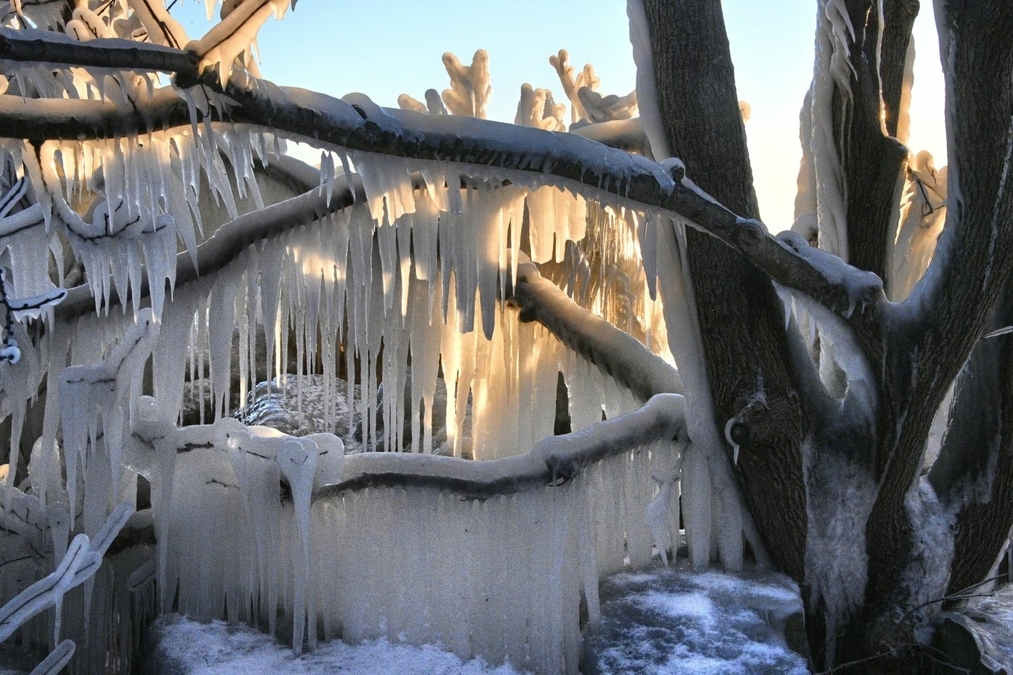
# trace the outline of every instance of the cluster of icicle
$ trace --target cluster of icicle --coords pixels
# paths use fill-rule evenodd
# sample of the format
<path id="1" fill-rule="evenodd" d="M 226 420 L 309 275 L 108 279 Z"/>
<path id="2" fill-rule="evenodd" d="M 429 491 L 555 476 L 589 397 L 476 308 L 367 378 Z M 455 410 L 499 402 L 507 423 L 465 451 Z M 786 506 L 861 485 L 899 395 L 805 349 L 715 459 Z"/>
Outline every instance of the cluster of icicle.
<path id="1" fill-rule="evenodd" d="M 526 453 L 553 430 L 558 373 L 564 373 L 575 432 L 638 407 L 630 394 L 566 350 L 538 325 L 518 323 L 501 290 L 511 285 L 519 250 L 555 265 L 573 293 L 605 315 L 646 322 L 647 334 L 665 331 L 650 322 L 637 244 L 644 217 L 615 207 L 596 207 L 590 221 L 584 198 L 552 187 L 467 178 L 462 189 L 459 168 L 432 164 L 423 168 L 424 185 L 416 188 L 403 162 L 353 155 L 369 200 L 253 245 L 224 267 L 162 294 L 174 281 L 176 239 L 195 257 L 209 224 L 262 204 L 252 159 L 272 161 L 273 140 L 241 128 L 213 135 L 205 131 L 153 132 L 141 145 L 135 138 L 87 144 L 45 143 L 37 161 L 18 144 L 5 145 L 5 162 L 22 167 L 15 179 L 30 184 L 28 209 L 39 221 L 26 229 L 2 223 L 16 288 L 53 288 L 48 255 L 31 259 L 39 250 L 63 251 L 64 242 L 82 267 L 97 309 L 68 323 L 47 317 L 47 333 L 19 364 L 4 364 L 5 400 L 20 439 L 30 399 L 45 381 L 45 413 L 24 485 L 46 519 L 63 518 L 63 530 L 44 535 L 39 551 L 51 551 L 56 561 L 72 531 L 96 534 L 106 519 L 109 498 L 132 500 L 138 471 L 152 480 L 156 529 L 161 543 L 157 576 L 167 602 L 177 588 L 183 610 L 208 619 L 230 606 L 230 618 L 252 619 L 242 608 L 261 607 L 269 623 L 281 607 L 293 617 L 297 643 L 315 640 L 318 617 L 327 636 L 378 636 L 377 625 L 395 626 L 397 612 L 381 606 L 372 615 L 360 601 L 315 609 L 311 599 L 332 583 L 353 593 L 391 580 L 367 576 L 373 563 L 356 568 L 364 549 L 350 548 L 339 556 L 315 549 L 367 534 L 373 519 L 399 512 L 399 506 L 357 508 L 365 500 L 388 499 L 398 505 L 404 490 L 352 492 L 329 506 L 335 523 L 363 522 L 360 535 L 319 525 L 308 516 L 309 494 L 279 464 L 269 476 L 250 477 L 234 464 L 181 452 L 167 466 L 123 456 L 146 418 L 172 421 L 165 429 L 193 435 L 192 445 L 215 444 L 227 419 L 231 372 L 238 367 L 243 395 L 256 380 L 271 378 L 294 340 L 298 375 L 322 361 L 327 390 L 336 392 L 339 357 L 351 374 L 347 387 L 363 389 L 358 400 L 366 445 L 400 446 L 404 424 L 410 424 L 412 452 L 431 453 L 434 386 L 439 372 L 452 387 L 446 417 L 452 454 L 462 454 L 463 419 L 470 398 L 474 456 L 481 460 Z M 531 584 L 527 558 L 517 564 L 518 586 L 532 591 L 517 610 L 547 613 L 495 647 L 467 636 L 467 618 L 446 619 L 453 594 L 420 578 L 412 602 L 430 608 L 435 618 L 412 640 L 444 640 L 461 653 L 506 659 L 548 672 L 576 668 L 580 592 L 595 593 L 591 580 L 622 565 L 623 556 L 642 564 L 652 553 L 643 510 L 656 492 L 649 468 L 637 468 L 643 450 L 612 461 L 615 476 L 605 479 L 592 472 L 575 483 L 595 490 L 580 503 L 607 504 L 629 492 L 610 517 L 593 518 L 594 527 L 608 527 L 608 562 L 570 554 L 597 540 L 572 514 L 544 534 L 546 540 L 532 550 L 532 524 L 564 497 L 547 488 L 524 495 L 461 503 L 451 493 L 423 489 L 423 500 L 450 520 L 466 503 L 504 511 L 484 518 L 512 531 L 490 536 L 490 552 L 540 550 L 545 544 L 537 588 Z M 208 390 L 214 403 L 207 416 L 220 422 L 176 431 L 186 386 Z M 226 565 L 242 559 L 258 571 L 239 592 L 226 589 Z M 315 562 L 320 554 L 358 570 L 363 579 L 332 571 L 321 578 Z M 479 555 L 461 534 L 448 548 L 437 538 L 417 546 Z M 229 533 L 173 538 L 215 518 Z M 299 514 L 282 504 L 276 493 L 280 475 L 287 476 Z M 267 342 L 269 372 L 255 372 L 252 358 L 258 340 Z M 391 394 L 384 399 L 383 439 L 377 439 L 376 382 Z M 408 423 L 399 395 L 410 362 L 412 415 Z M 321 191 L 333 190 L 338 180 L 324 162 Z M 481 598 L 479 575 L 460 582 Z M 114 293 L 134 309 L 109 311 Z M 10 479 L 17 474 L 17 440 L 12 440 Z M 232 357 L 233 331 L 241 336 L 238 363 Z M 146 309 L 140 291 L 144 279 L 151 291 Z M 284 537 L 273 536 L 271 522 L 280 522 Z M 566 604 L 542 601 L 564 592 Z M 652 460 L 669 470 L 675 458 Z M 614 480 L 628 486 L 615 497 Z"/>
<path id="2" fill-rule="evenodd" d="M 32 523 L 27 570 L 56 569 L 77 532 L 101 540 L 111 503 L 134 503 L 138 474 L 150 481 L 158 560 L 127 571 L 139 609 L 150 608 L 156 579 L 163 611 L 174 605 L 194 616 L 266 623 L 273 632 L 280 609 L 291 620 L 294 648 L 339 635 L 351 642 L 374 637 L 444 643 L 464 658 L 474 655 L 540 672 L 577 672 L 581 605 L 597 620 L 597 579 L 626 565 L 640 566 L 678 541 L 678 454 L 671 442 L 635 443 L 589 465 L 566 483 L 466 499 L 445 486 L 366 487 L 313 495 L 346 479 L 341 441 L 328 434 L 296 439 L 228 419 L 235 370 L 241 401 L 257 381 L 282 373 L 293 346 L 297 377 L 322 368 L 327 409 L 337 410 L 339 385 L 356 404 L 363 446 L 405 450 L 404 472 L 458 460 L 434 457 L 432 418 L 438 377 L 446 381 L 449 454 L 464 455 L 466 411 L 471 407 L 471 455 L 489 468 L 524 457 L 553 432 L 558 373 L 567 384 L 571 427 L 576 433 L 639 407 L 629 392 L 561 346 L 540 326 L 519 323 L 505 299 L 523 251 L 584 305 L 663 352 L 667 330 L 654 294 L 657 260 L 639 249 L 654 249 L 667 219 L 626 209 L 619 197 L 589 188 L 562 190 L 537 175 L 448 163 L 395 159 L 333 149 L 321 162 L 320 193 L 331 197 L 354 172 L 367 199 L 246 247 L 232 262 L 176 287 L 177 249 L 196 267 L 200 246 L 224 223 L 271 201 L 253 170 L 284 151 L 277 138 L 252 128 L 205 124 L 165 131 L 146 119 L 150 132 L 106 140 L 2 145 L 1 193 L 17 196 L 0 216 L 0 247 L 10 264 L 11 297 L 44 296 L 84 276 L 96 310 L 69 321 L 43 311 L 44 336 L 31 340 L 22 326 L 14 326 L 25 355 L 15 363 L 1 363 L 3 416 L 11 415 L 13 432 L 3 512 Z M 738 504 L 710 486 L 731 484 L 698 453 L 688 453 L 685 518 L 695 562 L 708 562 L 712 527 Z M 52 97 L 74 87 L 75 97 L 120 101 L 153 99 L 153 80 L 100 72 L 62 81 L 44 68 L 25 68 L 12 84 L 20 94 Z M 289 3 L 273 0 L 227 3 L 223 27 L 196 45 L 205 62 L 243 59 L 258 20 Z M 179 47 L 186 36 L 156 3 L 120 0 L 108 6 L 130 20 L 116 35 L 142 31 L 155 43 Z M 94 605 L 128 617 L 123 601 L 87 587 L 64 618 L 66 632 L 88 634 Z M 724 556 L 741 558 L 741 522 L 714 529 Z M 197 391 L 206 425 L 178 427 L 187 387 Z M 14 486 L 24 428 L 36 440 L 24 483 Z M 228 102 L 184 91 L 192 118 Z M 81 10 L 69 27 L 86 40 L 95 18 Z M 44 417 L 31 421 L 28 402 L 44 389 Z M 23 627 L 23 636 L 50 639 L 40 622 Z M 260 340 L 266 345 L 267 369 L 258 371 L 255 356 Z M 383 381 L 383 420 L 377 420 L 379 381 Z M 122 626 L 105 628 L 110 641 L 122 639 Z M 106 640 L 94 640 L 94 654 L 106 649 Z"/>

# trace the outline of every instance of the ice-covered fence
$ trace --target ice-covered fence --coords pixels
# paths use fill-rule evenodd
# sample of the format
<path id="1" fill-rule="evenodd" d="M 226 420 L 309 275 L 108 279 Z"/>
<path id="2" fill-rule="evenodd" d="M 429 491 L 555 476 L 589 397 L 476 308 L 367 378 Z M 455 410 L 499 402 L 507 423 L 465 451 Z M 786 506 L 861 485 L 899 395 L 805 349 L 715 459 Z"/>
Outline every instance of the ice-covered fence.
<path id="1" fill-rule="evenodd" d="M 648 506 L 659 492 L 652 475 L 671 474 L 679 459 L 674 439 L 684 428 L 682 397 L 661 394 L 639 410 L 578 433 L 546 439 L 524 455 L 482 462 L 419 454 L 368 453 L 346 457 L 337 481 L 320 454 L 315 475 L 289 477 L 292 499 L 280 497 L 277 481 L 290 473 L 278 458 L 295 439 L 245 429 L 231 420 L 180 430 L 171 448 L 144 444 L 145 434 L 164 439 L 165 422 L 135 432 L 130 458 L 140 465 L 157 453 L 175 454 L 170 463 L 150 461 L 156 514 L 165 524 L 159 533 L 163 607 L 175 597 L 180 611 L 207 620 L 220 617 L 224 607 L 228 619 L 274 626 L 279 609 L 292 629 L 296 650 L 316 644 L 317 635 L 353 642 L 380 637 L 417 643 L 439 643 L 464 658 L 477 655 L 541 673 L 577 673 L 582 622 L 599 618 L 598 579 L 627 565 L 640 566 L 650 561 L 654 539 L 646 521 Z M 678 503 L 668 491 L 669 503 L 654 506 L 670 536 L 678 531 Z M 305 499 L 312 485 L 312 505 Z"/>

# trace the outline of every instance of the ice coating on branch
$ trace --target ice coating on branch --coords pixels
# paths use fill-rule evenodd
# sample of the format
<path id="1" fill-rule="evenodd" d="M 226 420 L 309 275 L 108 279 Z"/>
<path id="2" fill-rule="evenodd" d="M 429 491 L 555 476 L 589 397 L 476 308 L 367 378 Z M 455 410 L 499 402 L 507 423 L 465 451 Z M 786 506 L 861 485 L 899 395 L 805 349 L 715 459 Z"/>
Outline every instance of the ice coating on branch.
<path id="1" fill-rule="evenodd" d="M 315 499 L 308 512 L 312 540 L 313 574 L 300 580 L 303 541 L 298 491 L 309 486 L 307 445 L 292 437 L 244 427 L 233 420 L 179 430 L 179 450 L 174 489 L 184 495 L 174 503 L 169 539 L 170 588 L 178 584 L 180 611 L 206 619 L 219 614 L 224 606 L 230 619 L 275 615 L 279 609 L 298 616 L 302 583 L 307 598 L 328 597 L 310 617 L 329 640 L 339 634 L 350 643 L 383 636 L 413 643 L 440 642 L 464 657 L 480 654 L 492 663 L 510 662 L 527 670 L 575 673 L 580 642 L 579 606 L 584 602 L 592 622 L 599 616 L 596 586 L 601 576 L 629 565 L 644 566 L 652 556 L 652 535 L 643 518 L 656 491 L 650 476 L 670 472 L 678 454 L 668 438 L 683 423 L 679 396 L 658 396 L 646 410 L 606 423 L 608 432 L 576 435 L 566 443 L 548 443 L 526 456 L 486 462 L 465 462 L 444 457 L 390 453 L 365 453 L 346 458 L 345 479 L 399 474 L 441 480 L 501 482 L 509 491 L 474 501 L 434 484 L 335 490 Z M 552 488 L 539 483 L 511 491 L 511 483 L 545 470 L 550 455 L 559 466 L 578 466 L 568 484 Z M 293 501 L 283 500 L 277 486 L 281 471 L 287 461 Z M 203 537 L 192 537 L 178 525 L 200 513 Z M 583 454 L 604 437 L 610 439 L 605 453 Z M 276 460 L 261 457 L 268 445 L 276 450 Z M 401 565 L 399 551 L 419 564 Z"/>
<path id="2" fill-rule="evenodd" d="M 562 85 L 565 94 L 571 103 L 571 123 L 589 119 L 583 103 L 578 94 L 579 90 L 585 87 L 592 91 L 597 90 L 600 85 L 600 79 L 595 75 L 593 65 L 586 64 L 580 73 L 575 76 L 573 67 L 569 64 L 569 55 L 566 49 L 562 49 L 555 55 L 550 55 L 549 62 L 556 71 Z"/>
<path id="3" fill-rule="evenodd" d="M 128 0 L 128 4 L 137 19 L 145 29 L 147 37 L 152 43 L 164 45 L 177 49 L 182 49 L 188 44 L 189 40 L 183 27 L 170 14 L 161 2 L 151 2 L 147 0 Z"/>
<path id="4" fill-rule="evenodd" d="M 276 460 L 292 490 L 294 510 L 298 533 L 299 545 L 292 553 L 295 572 L 295 586 L 293 592 L 293 646 L 297 654 L 301 652 L 305 628 L 309 628 L 308 640 L 311 651 L 316 645 L 316 612 L 313 593 L 308 593 L 307 585 L 312 572 L 311 555 L 310 503 L 319 452 L 315 441 L 305 439 L 288 439 L 281 442 L 277 449 Z"/>
<path id="5" fill-rule="evenodd" d="M 946 220 L 947 166 L 937 170 L 934 165 L 932 155 L 925 150 L 918 153 L 913 164 L 909 164 L 907 180 L 901 202 L 900 224 L 888 258 L 887 280 L 889 296 L 892 301 L 899 302 L 905 299 L 928 268 L 935 251 L 936 242 Z"/>
<path id="6" fill-rule="evenodd" d="M 123 502 L 113 510 L 93 539 L 82 533 L 75 536 L 55 571 L 26 588 L 0 608 L 0 642 L 6 640 L 23 624 L 37 614 L 52 606 L 56 607 L 53 635 L 54 642 L 60 642 L 63 596 L 71 589 L 85 582 L 93 576 L 102 564 L 104 554 L 133 511 L 133 507 Z"/>
<path id="7" fill-rule="evenodd" d="M 474 54 L 471 66 L 464 66 L 454 54 L 448 52 L 443 55 L 443 62 L 451 81 L 451 88 L 443 90 L 443 100 L 451 114 L 485 119 L 489 100 L 492 90 L 488 64 L 490 55 L 485 50 L 479 49 Z"/>
<path id="8" fill-rule="evenodd" d="M 651 478 L 659 487 L 658 494 L 646 509 L 645 518 L 654 540 L 654 544 L 667 568 L 669 561 L 669 553 L 674 553 L 678 541 L 679 505 L 679 480 L 681 472 L 681 466 L 677 464 L 667 472 L 653 472 Z"/>
<path id="9" fill-rule="evenodd" d="M 869 514 L 878 494 L 875 482 L 864 467 L 839 453 L 825 451 L 807 438 L 802 444 L 808 527 L 805 554 L 805 579 L 811 590 L 808 610 L 814 612 L 822 605 L 827 628 L 826 657 L 831 662 L 836 646 L 836 635 L 863 602 L 868 576 L 868 556 L 866 550 L 866 531 Z"/>
<path id="10" fill-rule="evenodd" d="M 851 98 L 851 79 L 853 72 L 850 60 L 850 48 L 855 38 L 854 29 L 850 22 L 848 9 L 842 0 L 820 0 L 818 4 L 818 23 L 816 35 L 814 79 L 808 101 L 811 119 L 811 137 L 802 141 L 810 149 L 814 170 L 819 226 L 819 247 L 847 261 L 848 247 L 845 196 L 848 190 L 841 169 L 841 160 L 834 136 L 834 108 L 835 90 L 845 100 Z"/>
<path id="11" fill-rule="evenodd" d="M 30 675 L 56 675 L 62 672 L 73 656 L 76 650 L 76 644 L 71 640 L 67 639 L 60 642 L 56 648 L 34 669 Z"/>
<path id="12" fill-rule="evenodd" d="M 742 568 L 743 536 L 751 527 L 739 489 L 732 473 L 714 415 L 689 270 L 685 238 L 686 223 L 662 218 L 653 223 L 648 219 L 645 233 L 653 229 L 654 234 L 641 240 L 654 248 L 658 290 L 664 301 L 665 322 L 668 332 L 668 343 L 675 357 L 686 391 L 688 434 L 691 443 L 683 454 L 681 483 L 683 515 L 692 564 L 699 569 L 718 556 L 726 570 L 737 570 Z"/>
<path id="13" fill-rule="evenodd" d="M 237 5 L 223 6 L 221 22 L 215 26 L 197 42 L 188 46 L 196 51 L 201 58 L 201 69 L 218 66 L 219 76 L 223 87 L 228 81 L 232 65 L 236 58 L 245 52 L 247 64 L 252 63 L 251 48 L 259 30 L 272 14 L 279 20 L 283 18 L 290 5 L 290 0 L 245 0 Z"/>
<path id="14" fill-rule="evenodd" d="M 541 88 L 535 89 L 526 83 L 521 88 L 521 92 L 514 123 L 518 125 L 534 127 L 550 131 L 566 131 L 566 126 L 563 119 L 566 109 L 565 105 L 555 103 L 550 90 Z"/>
<path id="15" fill-rule="evenodd" d="M 665 132 L 658 103 L 650 36 L 643 0 L 627 0 L 627 12 L 630 23 L 630 41 L 633 47 L 634 61 L 637 67 L 636 90 L 637 100 L 645 134 L 649 141 L 653 157 L 659 161 L 672 155 Z"/>
<path id="16" fill-rule="evenodd" d="M 418 112 L 428 112 L 426 104 L 415 99 L 408 94 L 405 93 L 398 96 L 397 102 L 400 109 L 407 110 L 412 110 Z"/>
<path id="17" fill-rule="evenodd" d="M 631 92 L 625 96 L 611 95 L 603 96 L 587 87 L 581 87 L 578 91 L 578 96 L 590 121 L 597 123 L 628 119 L 634 116 L 637 111 L 637 96 L 636 91 Z"/>
<path id="18" fill-rule="evenodd" d="M 913 539 L 913 551 L 902 578 L 916 610 L 911 620 L 915 625 L 914 632 L 919 641 L 929 642 L 935 633 L 929 606 L 945 595 L 949 584 L 954 554 L 954 538 L 953 533 L 956 528 L 955 514 L 938 499 L 928 479 L 922 476 L 913 484 L 905 498 L 905 509 L 918 534 Z"/>
<path id="19" fill-rule="evenodd" d="M 856 308 L 861 314 L 866 307 L 879 301 L 883 296 L 883 282 L 875 273 L 860 270 L 849 265 L 839 257 L 822 249 L 810 246 L 801 236 L 793 232 L 783 232 L 778 235 L 778 240 L 821 273 L 840 296 L 833 298 L 833 309 L 846 319 L 851 317 Z"/>
<path id="20" fill-rule="evenodd" d="M 97 445 L 101 441 L 102 452 L 107 457 L 115 490 L 117 494 L 121 471 L 120 463 L 124 434 L 128 432 L 132 409 L 139 394 L 144 363 L 148 358 L 158 333 L 158 326 L 150 309 L 138 311 L 136 325 L 124 333 L 120 341 L 103 360 L 93 364 L 69 366 L 59 374 L 59 394 L 62 402 L 74 401 L 73 405 L 61 405 L 59 413 L 63 432 L 68 491 L 71 505 L 76 503 L 78 468 L 86 469 L 92 456 L 100 452 Z"/>

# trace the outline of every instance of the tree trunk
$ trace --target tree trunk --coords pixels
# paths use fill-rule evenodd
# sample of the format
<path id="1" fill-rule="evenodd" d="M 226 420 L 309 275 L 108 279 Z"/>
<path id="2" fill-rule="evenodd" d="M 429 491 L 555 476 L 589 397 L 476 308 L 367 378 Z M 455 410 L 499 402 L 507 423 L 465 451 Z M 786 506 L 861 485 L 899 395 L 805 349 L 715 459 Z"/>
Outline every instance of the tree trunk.
<path id="1" fill-rule="evenodd" d="M 687 235 L 692 279 L 716 417 L 719 426 L 740 413 L 757 395 L 765 395 L 766 407 L 748 418 L 748 440 L 742 445 L 735 472 L 759 530 L 776 564 L 801 583 L 807 523 L 800 444 L 807 426 L 801 400 L 789 371 L 782 305 L 769 279 L 733 250 L 713 237 L 689 231 Z M 685 163 L 688 177 L 731 210 L 747 217 L 759 217 L 744 131 L 737 100 L 732 63 L 719 0 L 645 0 L 660 111 L 669 147 Z M 769 499 L 773 490 L 779 499 Z"/>

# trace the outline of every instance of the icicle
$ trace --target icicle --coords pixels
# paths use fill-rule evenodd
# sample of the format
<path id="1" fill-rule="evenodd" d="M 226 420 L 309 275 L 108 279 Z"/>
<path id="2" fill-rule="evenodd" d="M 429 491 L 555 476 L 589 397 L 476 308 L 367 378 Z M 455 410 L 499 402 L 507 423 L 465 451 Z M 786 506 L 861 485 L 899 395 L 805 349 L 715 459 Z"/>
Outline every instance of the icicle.
<path id="1" fill-rule="evenodd" d="M 690 560 L 695 568 L 702 568 L 709 564 L 711 553 L 710 549 L 711 533 L 711 482 L 707 460 L 702 448 L 692 444 L 683 452 L 682 481 L 681 480 L 683 516 L 689 548 Z"/>
<path id="2" fill-rule="evenodd" d="M 301 653 L 304 634 L 308 621 L 310 650 L 316 646 L 316 618 L 312 594 L 307 587 L 310 580 L 311 559 L 310 499 L 319 453 L 315 441 L 291 439 L 282 443 L 277 451 L 277 461 L 283 474 L 287 478 L 292 489 L 296 522 L 298 527 L 301 558 L 293 551 L 293 563 L 295 570 L 293 648 L 296 653 Z"/>
<path id="3" fill-rule="evenodd" d="M 230 390 L 230 356 L 235 313 L 235 301 L 238 288 L 238 278 L 229 279 L 220 273 L 217 283 L 213 286 L 209 303 L 209 321 L 207 325 L 210 346 L 209 355 L 214 406 L 212 413 L 215 419 L 225 416 Z M 256 274 L 256 269 L 250 269 L 248 274 Z"/>

